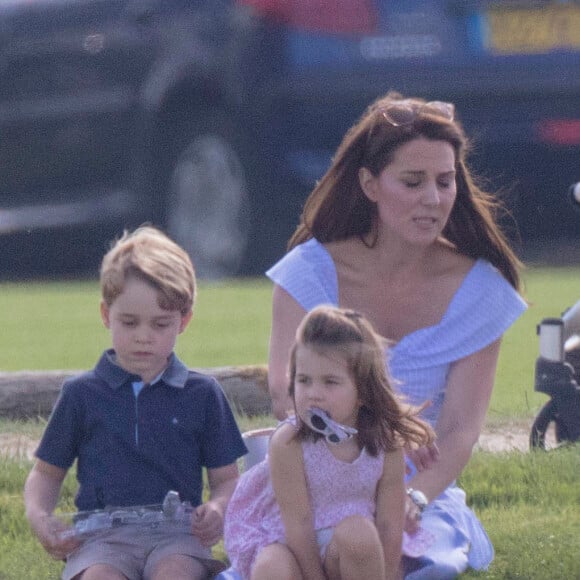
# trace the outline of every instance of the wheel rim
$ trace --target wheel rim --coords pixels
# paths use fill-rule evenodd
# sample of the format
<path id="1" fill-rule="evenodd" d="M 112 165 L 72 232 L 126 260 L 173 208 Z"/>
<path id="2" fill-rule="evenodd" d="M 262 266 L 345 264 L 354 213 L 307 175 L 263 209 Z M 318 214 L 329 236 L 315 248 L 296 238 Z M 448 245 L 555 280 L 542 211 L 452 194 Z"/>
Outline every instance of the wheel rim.
<path id="1" fill-rule="evenodd" d="M 191 255 L 198 276 L 205 278 L 220 278 L 235 274 L 239 267 L 248 241 L 249 229 L 249 203 L 246 180 L 242 164 L 234 148 L 222 137 L 211 135 L 205 135 L 196 139 L 186 148 L 176 162 L 170 181 L 169 202 L 167 226 L 169 234 Z"/>

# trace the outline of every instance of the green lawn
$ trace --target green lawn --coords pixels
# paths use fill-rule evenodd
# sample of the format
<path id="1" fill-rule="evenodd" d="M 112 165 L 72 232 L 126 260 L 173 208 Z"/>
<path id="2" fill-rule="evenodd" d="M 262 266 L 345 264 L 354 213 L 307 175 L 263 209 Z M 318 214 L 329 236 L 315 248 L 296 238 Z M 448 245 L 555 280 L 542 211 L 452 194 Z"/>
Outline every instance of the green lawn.
<path id="1" fill-rule="evenodd" d="M 580 488 L 577 481 L 580 470 L 580 444 L 555 451 L 523 454 L 515 452 L 497 455 L 476 452 L 458 482 L 465 489 L 470 503 L 479 516 L 494 545 L 496 556 L 488 572 L 476 573 L 472 571 L 462 576 L 466 578 L 545 580 L 575 580 L 580 578 Z"/>
<path id="2" fill-rule="evenodd" d="M 518 579 L 533 580 L 575 580 L 580 569 L 580 487 L 577 482 L 580 471 L 580 445 L 548 452 L 492 454 L 477 451 L 458 482 L 466 491 L 471 504 L 487 529 L 496 550 L 496 558 L 487 572 L 468 571 L 462 578 L 506 580 Z M 24 459 L 10 459 L 0 456 L 0 580 L 50 579 L 58 579 L 62 565 L 49 559 L 32 535 L 23 514 L 22 487 L 32 463 Z M 70 473 L 64 487 L 61 505 L 65 511 L 73 510 L 72 502 L 75 486 Z M 214 551 L 216 557 L 224 558 L 223 545 L 219 544 Z M 243 429 L 260 425 L 261 421 L 250 423 L 246 421 Z"/>
<path id="3" fill-rule="evenodd" d="M 577 482 L 580 471 L 580 445 L 545 453 L 527 453 L 491 454 L 477 451 L 459 480 L 489 533 L 496 548 L 496 559 L 488 572 L 468 572 L 464 578 L 548 580 L 566 580 L 577 578 L 580 567 L 580 487 Z M 0 369 L 8 371 L 58 369 L 81 369 L 93 366 L 101 351 L 108 346 L 108 335 L 98 319 L 99 294 L 96 282 L 73 283 L 0 284 L 0 310 L 3 314 L 3 331 L 0 335 Z M 266 280 L 239 280 L 225 284 L 201 284 L 193 324 L 179 339 L 178 353 L 189 365 L 203 367 L 266 363 L 270 315 L 271 286 Z M 580 297 L 580 268 L 538 269 L 526 270 L 525 279 L 530 308 L 505 335 L 488 422 L 496 423 L 531 419 L 547 397 L 533 392 L 534 363 L 538 353 L 536 326 L 542 318 L 558 315 Z M 23 514 L 22 485 L 32 464 L 26 459 L 0 456 L 0 580 L 58 579 L 61 566 L 47 557 L 31 534 Z M 44 423 L 19 423 L 0 421 L 0 432 L 16 432 L 38 437 Z M 250 419 L 242 417 L 239 421 L 242 431 L 272 423 L 272 417 Z M 75 485 L 69 475 L 63 494 L 62 507 L 71 510 Z M 223 549 L 218 545 L 216 555 L 223 558 Z"/>
<path id="4" fill-rule="evenodd" d="M 109 336 L 98 318 L 99 293 L 97 282 L 0 284 L 0 310 L 3 314 L 3 331 L 0 335 L 0 369 L 7 371 L 56 369 L 83 369 L 93 367 L 102 350 L 109 345 Z M 266 363 L 271 313 L 271 284 L 264 279 L 256 280 L 251 279 L 219 284 L 201 283 L 192 323 L 178 341 L 177 352 L 189 366 L 206 367 Z M 536 268 L 525 271 L 526 296 L 530 303 L 530 308 L 505 335 L 499 363 L 496 385 L 488 417 L 489 422 L 502 422 L 510 418 L 532 418 L 547 397 L 533 392 L 534 363 L 538 353 L 536 326 L 543 317 L 556 316 L 580 298 L 580 267 L 570 268 Z"/>
<path id="5" fill-rule="evenodd" d="M 94 366 L 102 349 L 109 347 L 109 337 L 99 318 L 99 290 L 97 282 L 80 282 L 56 283 L 0 284 L 0 310 L 3 314 L 3 331 L 0 337 L 0 368 L 7 371 L 57 369 L 82 369 Z M 179 339 L 177 351 L 180 356 L 192 366 L 214 366 L 263 363 L 267 357 L 267 342 L 270 320 L 271 287 L 265 280 L 239 280 L 226 284 L 201 284 L 192 322 Z"/>

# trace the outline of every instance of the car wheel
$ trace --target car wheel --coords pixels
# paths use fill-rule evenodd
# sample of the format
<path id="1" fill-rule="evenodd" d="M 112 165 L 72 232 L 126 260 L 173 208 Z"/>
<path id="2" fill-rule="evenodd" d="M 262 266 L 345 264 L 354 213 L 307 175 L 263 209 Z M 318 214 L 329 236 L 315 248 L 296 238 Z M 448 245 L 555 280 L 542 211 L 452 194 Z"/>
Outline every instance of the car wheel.
<path id="1" fill-rule="evenodd" d="M 176 152 L 169 176 L 166 224 L 168 234 L 188 252 L 192 259 L 198 277 L 208 279 L 218 279 L 235 275 L 238 271 L 246 249 L 250 232 L 250 203 L 246 173 L 232 133 L 226 130 L 223 122 L 206 120 L 202 125 L 194 126 Z"/>
<path id="2" fill-rule="evenodd" d="M 555 440 L 557 444 L 571 440 L 566 427 L 561 421 L 558 414 L 556 401 L 552 399 L 544 405 L 538 414 L 531 428 L 530 443 L 531 448 L 546 449 L 550 448 L 548 441 L 548 432 L 551 425 L 555 426 Z"/>

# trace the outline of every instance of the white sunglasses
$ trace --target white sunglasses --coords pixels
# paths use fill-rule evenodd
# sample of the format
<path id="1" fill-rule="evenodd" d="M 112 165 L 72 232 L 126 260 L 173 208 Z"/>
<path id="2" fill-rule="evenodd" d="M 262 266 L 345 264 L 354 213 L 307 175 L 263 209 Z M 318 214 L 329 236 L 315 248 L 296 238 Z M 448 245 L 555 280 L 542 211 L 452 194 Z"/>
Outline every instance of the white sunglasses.
<path id="1" fill-rule="evenodd" d="M 401 100 L 399 101 L 394 101 L 378 109 L 385 119 L 393 126 L 397 127 L 411 125 L 420 116 L 425 115 L 429 115 L 443 118 L 453 122 L 455 112 L 455 108 L 453 104 L 440 101 L 432 101 L 424 103 L 419 103 L 409 100 Z"/>
<path id="2" fill-rule="evenodd" d="M 308 410 L 308 424 L 314 431 L 323 435 L 329 443 L 338 444 L 349 439 L 354 435 L 358 433 L 357 429 L 340 424 L 332 420 L 324 410 L 314 407 Z"/>

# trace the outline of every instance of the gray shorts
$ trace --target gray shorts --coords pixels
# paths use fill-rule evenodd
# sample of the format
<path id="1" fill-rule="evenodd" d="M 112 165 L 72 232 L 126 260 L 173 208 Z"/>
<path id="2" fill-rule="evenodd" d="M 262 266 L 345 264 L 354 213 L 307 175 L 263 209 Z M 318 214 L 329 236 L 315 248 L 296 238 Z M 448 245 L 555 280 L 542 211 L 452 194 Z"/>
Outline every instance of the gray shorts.
<path id="1" fill-rule="evenodd" d="M 62 576 L 62 580 L 70 580 L 92 565 L 107 564 L 117 569 L 130 580 L 147 580 L 158 562 L 164 558 L 175 554 L 191 556 L 204 564 L 210 577 L 225 569 L 225 564 L 212 558 L 211 550 L 203 546 L 196 537 L 181 527 L 167 525 L 152 528 L 125 526 L 108 531 L 88 539 L 76 550 L 68 556 Z"/>

